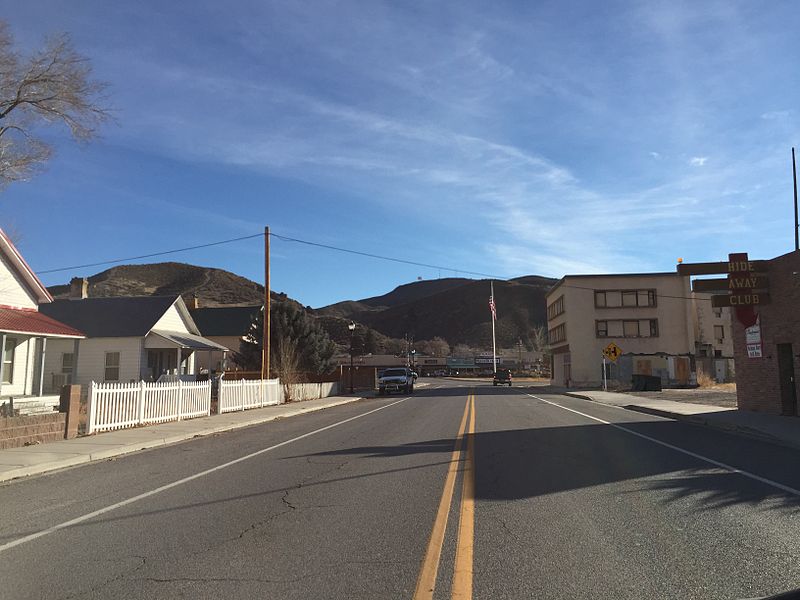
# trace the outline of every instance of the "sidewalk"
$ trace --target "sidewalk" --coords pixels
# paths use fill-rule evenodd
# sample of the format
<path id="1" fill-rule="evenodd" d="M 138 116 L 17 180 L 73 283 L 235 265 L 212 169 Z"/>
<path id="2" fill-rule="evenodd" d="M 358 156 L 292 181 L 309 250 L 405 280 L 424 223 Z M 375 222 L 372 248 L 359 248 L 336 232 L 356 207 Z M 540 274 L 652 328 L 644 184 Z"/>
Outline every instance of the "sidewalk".
<path id="1" fill-rule="evenodd" d="M 574 392 L 566 391 L 566 395 L 649 414 L 670 418 L 717 429 L 790 447 L 800 449 L 800 419 L 700 404 L 694 404 L 649 398 L 633 394 L 583 390 Z"/>
<path id="2" fill-rule="evenodd" d="M 331 397 L 199 418 L 115 431 L 38 445 L 0 450 L 0 482 L 20 477 L 43 473 L 52 470 L 109 458 L 145 449 L 167 445 L 193 438 L 250 426 L 361 400 L 362 395 Z"/>

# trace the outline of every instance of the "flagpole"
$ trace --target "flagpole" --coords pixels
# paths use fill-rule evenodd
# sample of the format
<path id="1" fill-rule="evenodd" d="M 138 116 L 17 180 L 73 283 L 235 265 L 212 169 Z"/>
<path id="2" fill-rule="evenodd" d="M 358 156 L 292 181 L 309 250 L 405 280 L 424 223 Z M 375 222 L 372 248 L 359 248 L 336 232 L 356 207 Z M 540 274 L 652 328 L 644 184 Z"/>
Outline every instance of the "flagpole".
<path id="1" fill-rule="evenodd" d="M 496 344 L 495 333 L 495 316 L 496 314 L 493 310 L 492 317 L 492 333 L 493 355 L 493 372 L 495 376 L 497 372 Z M 490 282 L 491 290 L 491 299 L 494 304 L 493 280 Z"/>

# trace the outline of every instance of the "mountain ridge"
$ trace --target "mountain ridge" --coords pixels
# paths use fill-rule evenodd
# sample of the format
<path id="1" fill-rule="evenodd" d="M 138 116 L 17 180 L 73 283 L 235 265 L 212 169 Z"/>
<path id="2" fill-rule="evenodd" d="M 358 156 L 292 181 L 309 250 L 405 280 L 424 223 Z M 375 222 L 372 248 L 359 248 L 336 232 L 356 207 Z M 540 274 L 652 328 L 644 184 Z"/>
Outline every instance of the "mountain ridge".
<path id="1" fill-rule="evenodd" d="M 442 337 L 452 345 L 465 344 L 475 347 L 484 347 L 491 342 L 491 320 L 488 304 L 490 281 L 464 278 L 446 278 L 417 281 L 400 285 L 385 294 L 357 300 L 345 300 L 316 309 L 305 308 L 318 319 L 340 344 L 344 343 L 347 322 L 353 320 L 389 338 L 402 338 L 407 335 L 419 340 Z M 195 295 L 203 307 L 249 305 L 262 303 L 263 285 L 222 269 L 172 262 L 138 265 L 118 265 L 89 277 L 89 297 L 179 295 L 189 302 Z M 545 295 L 555 279 L 534 275 L 504 281 L 494 280 L 495 298 L 498 313 L 497 336 L 499 345 L 513 345 L 520 339 L 529 346 L 533 329 L 546 324 Z M 69 283 L 48 288 L 55 298 L 69 297 Z M 272 292 L 272 298 L 297 302 L 284 294 Z"/>

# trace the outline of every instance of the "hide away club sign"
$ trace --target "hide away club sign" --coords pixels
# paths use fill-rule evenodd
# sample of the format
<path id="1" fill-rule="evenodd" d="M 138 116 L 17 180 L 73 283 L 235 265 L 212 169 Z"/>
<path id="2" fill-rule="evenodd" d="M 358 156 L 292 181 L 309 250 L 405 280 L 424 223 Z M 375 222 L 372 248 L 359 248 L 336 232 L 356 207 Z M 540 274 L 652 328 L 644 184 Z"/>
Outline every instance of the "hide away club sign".
<path id="1" fill-rule="evenodd" d="M 756 307 L 769 303 L 768 278 L 765 274 L 767 270 L 767 261 L 749 260 L 748 253 L 731 253 L 727 262 L 679 264 L 677 269 L 679 275 L 698 275 L 727 274 L 727 278 L 696 280 L 692 282 L 692 291 L 702 293 L 711 293 L 712 307 L 730 307 L 734 309 L 737 318 L 746 330 L 748 357 L 761 358 L 761 346 L 760 325 Z"/>

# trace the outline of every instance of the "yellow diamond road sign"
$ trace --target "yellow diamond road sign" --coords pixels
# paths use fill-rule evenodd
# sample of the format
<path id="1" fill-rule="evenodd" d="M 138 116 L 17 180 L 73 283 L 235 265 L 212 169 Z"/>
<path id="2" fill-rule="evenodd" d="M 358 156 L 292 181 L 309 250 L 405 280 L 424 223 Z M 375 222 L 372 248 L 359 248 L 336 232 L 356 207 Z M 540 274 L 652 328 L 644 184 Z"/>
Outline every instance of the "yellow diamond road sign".
<path id="1" fill-rule="evenodd" d="M 603 350 L 603 356 L 612 362 L 616 362 L 617 360 L 623 353 L 622 349 L 613 342 L 610 342 Z"/>

